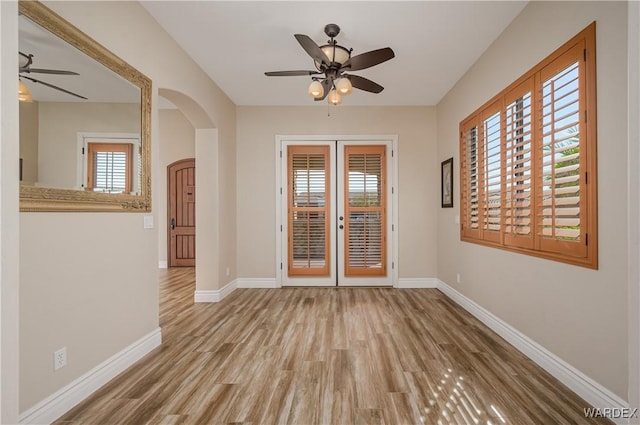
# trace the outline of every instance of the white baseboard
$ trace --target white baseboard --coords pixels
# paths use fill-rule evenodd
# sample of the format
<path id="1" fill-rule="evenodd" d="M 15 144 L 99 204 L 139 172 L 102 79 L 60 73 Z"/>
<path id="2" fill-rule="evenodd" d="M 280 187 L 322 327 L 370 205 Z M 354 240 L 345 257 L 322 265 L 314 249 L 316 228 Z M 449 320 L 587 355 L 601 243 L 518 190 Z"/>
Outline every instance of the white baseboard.
<path id="1" fill-rule="evenodd" d="M 167 269 L 168 267 L 168 261 L 166 260 L 159 260 L 159 266 L 157 266 L 161 269 Z"/>
<path id="2" fill-rule="evenodd" d="M 233 280 L 226 285 L 222 288 L 217 290 L 196 290 L 194 296 L 194 302 L 199 303 L 209 303 L 220 302 L 237 288 L 237 280 Z"/>
<path id="3" fill-rule="evenodd" d="M 625 409 L 629 407 L 627 402 L 600 384 L 554 354 L 481 306 L 465 296 L 441 280 L 438 280 L 438 289 L 494 331 L 521 352 L 552 375 L 594 407 L 605 408 Z M 627 424 L 626 419 L 620 419 L 621 423 L 614 419 L 614 423 Z"/>
<path id="4" fill-rule="evenodd" d="M 62 388 L 24 412 L 19 417 L 20 424 L 50 424 L 119 374 L 161 344 L 161 329 L 158 328 L 114 355 L 77 379 Z"/>
<path id="5" fill-rule="evenodd" d="M 411 288 L 419 289 L 438 288 L 438 279 L 434 278 L 401 278 L 398 280 L 398 284 L 397 288 L 402 289 L 413 289 Z"/>
<path id="6" fill-rule="evenodd" d="M 275 278 L 237 278 L 238 283 L 237 288 L 253 288 L 274 289 L 278 287 L 277 283 Z"/>

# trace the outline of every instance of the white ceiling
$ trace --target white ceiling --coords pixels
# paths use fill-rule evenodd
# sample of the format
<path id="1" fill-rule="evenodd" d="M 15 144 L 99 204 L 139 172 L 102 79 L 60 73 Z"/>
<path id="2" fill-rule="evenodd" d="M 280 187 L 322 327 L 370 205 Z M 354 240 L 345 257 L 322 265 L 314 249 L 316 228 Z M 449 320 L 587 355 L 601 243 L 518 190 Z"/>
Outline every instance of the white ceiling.
<path id="1" fill-rule="evenodd" d="M 32 68 L 63 70 L 76 72 L 80 75 L 61 75 L 38 73 L 25 73 L 21 75 L 45 82 L 86 97 L 86 101 L 38 83 L 34 83 L 26 78 L 20 79 L 27 85 L 35 101 L 42 102 L 73 102 L 138 103 L 140 99 L 140 90 L 129 82 L 101 64 L 43 28 L 22 14 L 19 18 L 19 51 L 33 56 Z"/>
<path id="2" fill-rule="evenodd" d="M 340 45 L 353 49 L 352 56 L 383 47 L 391 47 L 397 57 L 380 65 L 352 73 L 371 79 L 386 88 L 382 93 L 376 94 L 355 90 L 343 103 L 350 105 L 436 105 L 524 7 L 526 1 L 362 1 L 345 2 L 329 1 L 143 1 L 142 5 L 237 105 L 313 105 L 315 101 L 306 94 L 311 77 L 265 77 L 264 71 L 314 69 L 313 61 L 292 36 L 297 33 L 309 35 L 318 45 L 325 44 L 328 38 L 323 31 L 325 24 L 336 23 L 342 28 L 337 40 Z"/>

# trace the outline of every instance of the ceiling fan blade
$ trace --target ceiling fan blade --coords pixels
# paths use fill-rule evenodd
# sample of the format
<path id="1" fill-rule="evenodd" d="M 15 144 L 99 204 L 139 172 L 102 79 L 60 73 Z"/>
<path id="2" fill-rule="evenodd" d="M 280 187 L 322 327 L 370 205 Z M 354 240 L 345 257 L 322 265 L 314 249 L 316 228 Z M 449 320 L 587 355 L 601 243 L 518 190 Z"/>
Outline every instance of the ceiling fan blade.
<path id="1" fill-rule="evenodd" d="M 343 74 L 350 80 L 353 87 L 366 91 L 374 93 L 379 93 L 385 89 L 378 84 L 366 78 L 355 75 L 351 75 Z"/>
<path id="2" fill-rule="evenodd" d="M 317 71 L 298 70 L 294 70 L 292 71 L 281 71 L 265 72 L 266 77 L 267 76 L 307 76 L 319 74 L 321 73 Z"/>
<path id="3" fill-rule="evenodd" d="M 321 101 L 325 99 L 328 95 L 332 87 L 332 83 L 329 78 L 325 78 L 321 83 L 323 85 L 324 93 L 322 97 L 313 99 L 316 101 Z"/>
<path id="4" fill-rule="evenodd" d="M 306 52 L 317 62 L 321 63 L 328 67 L 331 61 L 327 56 L 320 48 L 311 38 L 306 35 L 300 34 L 295 34 L 294 36 L 301 45 Z"/>
<path id="5" fill-rule="evenodd" d="M 54 89 L 68 94 L 79 98 L 87 100 L 87 98 L 67 90 L 48 83 L 29 77 L 23 75 L 19 75 L 20 78 L 24 78 L 35 83 L 39 83 Z"/>
<path id="6" fill-rule="evenodd" d="M 362 70 L 379 64 L 389 60 L 395 57 L 395 55 L 392 49 L 389 47 L 371 51 L 352 57 L 343 64 L 341 68 L 347 68 L 351 71 Z"/>
<path id="7" fill-rule="evenodd" d="M 77 73 L 72 71 L 58 70 L 51 69 L 47 69 L 31 68 L 30 67 L 23 69 L 21 68 L 20 72 L 35 73 L 51 74 L 64 75 L 80 75 Z"/>

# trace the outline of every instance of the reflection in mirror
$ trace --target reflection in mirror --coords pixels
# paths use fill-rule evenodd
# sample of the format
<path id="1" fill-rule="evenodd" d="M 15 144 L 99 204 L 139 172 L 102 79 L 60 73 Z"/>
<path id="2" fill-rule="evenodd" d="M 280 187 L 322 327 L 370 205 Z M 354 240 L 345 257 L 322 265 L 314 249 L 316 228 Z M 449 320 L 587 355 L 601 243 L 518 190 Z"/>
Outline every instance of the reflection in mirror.
<path id="1" fill-rule="evenodd" d="M 19 69 L 21 189 L 21 207 L 22 211 L 111 210 L 150 211 L 149 142 L 150 81 L 144 76 L 38 2 L 20 2 L 19 31 Z"/>

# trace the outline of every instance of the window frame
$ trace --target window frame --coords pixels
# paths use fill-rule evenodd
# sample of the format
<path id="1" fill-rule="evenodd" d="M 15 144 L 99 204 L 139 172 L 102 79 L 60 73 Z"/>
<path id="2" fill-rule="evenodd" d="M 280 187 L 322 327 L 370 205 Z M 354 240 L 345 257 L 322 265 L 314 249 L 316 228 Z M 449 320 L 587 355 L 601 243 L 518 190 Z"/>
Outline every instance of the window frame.
<path id="1" fill-rule="evenodd" d="M 460 240 L 594 269 L 598 269 L 597 188 L 597 141 L 595 21 L 467 117 L 460 122 L 460 236 Z M 578 98 L 577 105 L 579 152 L 579 238 L 575 241 L 542 235 L 543 201 L 543 157 L 542 86 L 546 79 L 567 68 L 564 64 L 572 64 L 578 62 Z M 508 175 L 509 167 L 513 170 L 513 151 L 508 158 L 506 113 L 509 105 L 530 93 L 530 127 L 529 140 L 523 145 L 526 153 L 528 145 L 530 153 L 529 163 L 531 167 L 529 193 L 529 234 L 516 235 L 512 224 L 508 224 L 508 205 L 516 199 L 512 186 L 522 175 Z M 489 209 L 485 188 L 490 177 L 484 167 L 487 160 L 484 150 L 484 121 L 497 111 L 500 113 L 500 231 L 484 229 L 484 224 L 488 218 L 484 212 Z M 476 172 L 477 205 L 473 195 L 473 177 L 469 173 Z M 477 220 L 472 212 L 477 207 Z M 511 148 L 514 138 L 511 134 Z"/>
<path id="2" fill-rule="evenodd" d="M 89 176 L 88 164 L 89 160 L 88 156 L 89 144 L 127 144 L 132 146 L 131 158 L 130 177 L 131 184 L 129 194 L 141 194 L 141 173 L 142 165 L 141 142 L 140 136 L 135 133 L 85 132 L 77 132 L 77 153 L 76 190 L 88 191 L 87 185 Z"/>

